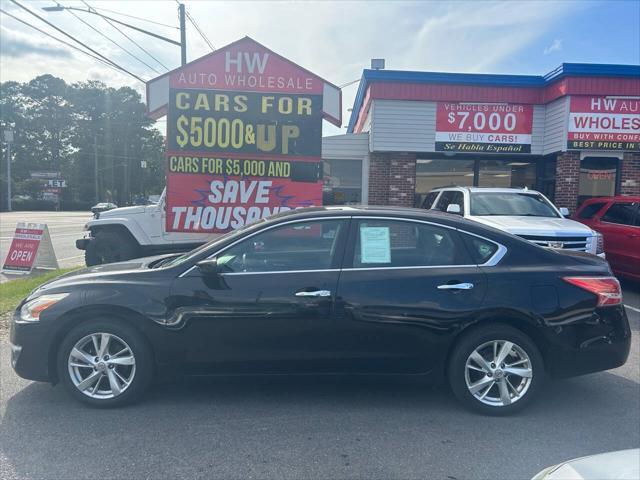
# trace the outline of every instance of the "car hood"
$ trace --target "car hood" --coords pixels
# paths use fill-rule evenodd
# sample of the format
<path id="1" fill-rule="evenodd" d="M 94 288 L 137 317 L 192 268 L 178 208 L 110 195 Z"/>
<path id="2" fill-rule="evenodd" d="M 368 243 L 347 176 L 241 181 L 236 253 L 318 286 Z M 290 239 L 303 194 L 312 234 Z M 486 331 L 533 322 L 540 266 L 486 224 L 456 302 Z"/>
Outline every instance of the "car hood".
<path id="1" fill-rule="evenodd" d="M 125 216 L 135 214 L 140 214 L 145 212 L 145 206 L 132 206 L 128 207 L 120 207 L 105 211 L 100 213 L 100 218 L 117 217 L 121 216 Z"/>
<path id="2" fill-rule="evenodd" d="M 545 469 L 534 477 L 533 480 L 564 480 L 568 479 L 575 480 L 628 480 L 640 478 L 640 449 L 631 449 L 594 455 L 576 459 Z"/>
<path id="3" fill-rule="evenodd" d="M 562 218 L 519 216 L 469 216 L 468 219 L 514 234 L 544 235 L 555 236 L 591 235 L 592 231 L 589 227 L 573 220 Z"/>
<path id="4" fill-rule="evenodd" d="M 76 270 L 69 272 L 42 285 L 32 292 L 28 298 L 42 294 L 51 291 L 61 291 L 67 287 L 82 284 L 104 281 L 112 281 L 116 280 L 118 276 L 125 274 L 134 274 L 137 272 L 146 272 L 151 271 L 149 266 L 158 260 L 177 256 L 175 254 L 147 257 L 120 262 L 89 267 Z"/>

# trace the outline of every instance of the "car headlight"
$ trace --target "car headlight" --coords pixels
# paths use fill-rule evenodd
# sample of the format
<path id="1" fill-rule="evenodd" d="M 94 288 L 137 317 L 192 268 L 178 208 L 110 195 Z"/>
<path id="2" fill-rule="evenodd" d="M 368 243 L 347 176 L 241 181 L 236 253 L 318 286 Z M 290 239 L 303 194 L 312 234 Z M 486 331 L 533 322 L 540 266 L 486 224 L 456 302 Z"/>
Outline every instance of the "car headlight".
<path id="1" fill-rule="evenodd" d="M 603 235 L 597 232 L 596 233 L 595 237 L 596 247 L 596 254 L 600 254 L 604 253 L 604 239 Z"/>
<path id="2" fill-rule="evenodd" d="M 69 295 L 69 293 L 61 293 L 57 294 L 48 294 L 42 295 L 25 303 L 20 310 L 20 317 L 18 321 L 20 323 L 29 323 L 38 322 L 40 318 L 40 314 L 45 310 L 54 305 Z"/>

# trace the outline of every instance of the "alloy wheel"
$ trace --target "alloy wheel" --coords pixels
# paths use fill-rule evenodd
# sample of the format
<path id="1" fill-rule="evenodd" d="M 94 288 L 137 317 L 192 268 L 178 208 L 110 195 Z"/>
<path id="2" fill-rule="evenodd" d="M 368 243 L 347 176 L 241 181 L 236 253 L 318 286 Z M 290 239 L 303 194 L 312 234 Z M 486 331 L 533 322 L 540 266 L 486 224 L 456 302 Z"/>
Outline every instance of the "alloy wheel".
<path id="1" fill-rule="evenodd" d="M 510 405 L 523 398 L 527 392 L 531 384 L 533 376 L 532 362 L 529 356 L 522 347 L 512 342 L 504 340 L 492 340 L 481 345 L 474 349 L 467 359 L 465 366 L 465 379 L 468 390 L 476 399 L 486 405 L 502 407 Z"/>
<path id="2" fill-rule="evenodd" d="M 105 399 L 114 398 L 125 392 L 133 381 L 136 371 L 136 362 L 133 352 L 127 343 L 119 337 L 113 334 L 100 332 L 88 335 L 80 339 L 71 350 L 68 359 L 68 369 L 71 380 L 77 389 L 89 397 L 96 399 Z"/>

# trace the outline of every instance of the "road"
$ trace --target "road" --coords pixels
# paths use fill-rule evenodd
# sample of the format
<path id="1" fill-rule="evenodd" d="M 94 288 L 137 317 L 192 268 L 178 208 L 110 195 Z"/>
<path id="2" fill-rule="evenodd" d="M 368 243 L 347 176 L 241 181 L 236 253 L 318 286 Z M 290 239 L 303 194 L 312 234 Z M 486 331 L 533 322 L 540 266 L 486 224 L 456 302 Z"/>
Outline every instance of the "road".
<path id="1" fill-rule="evenodd" d="M 488 418 L 462 410 L 447 388 L 426 386 L 417 378 L 255 377 L 206 379 L 156 385 L 141 404 L 118 410 L 94 410 L 72 401 L 61 388 L 19 379 L 11 370 L 6 335 L 0 342 L 0 478 L 93 478 L 116 479 L 153 478 L 343 478 L 512 479 L 529 478 L 545 466 L 583 455 L 640 446 L 640 313 L 628 309 L 634 335 L 631 355 L 626 365 L 615 370 L 562 381 L 549 381 L 535 404 L 514 418 Z M 637 289 L 629 296 L 640 296 Z"/>
<path id="2" fill-rule="evenodd" d="M 84 264 L 84 252 L 75 248 L 75 240 L 82 237 L 84 224 L 91 218 L 91 213 L 87 212 L 5 212 L 0 214 L 0 261 L 4 262 L 17 224 L 22 221 L 38 223 L 47 223 L 58 261 L 61 267 L 69 267 Z M 1 275 L 0 281 L 7 281 L 7 276 Z M 15 278 L 14 274 L 8 278 Z"/>

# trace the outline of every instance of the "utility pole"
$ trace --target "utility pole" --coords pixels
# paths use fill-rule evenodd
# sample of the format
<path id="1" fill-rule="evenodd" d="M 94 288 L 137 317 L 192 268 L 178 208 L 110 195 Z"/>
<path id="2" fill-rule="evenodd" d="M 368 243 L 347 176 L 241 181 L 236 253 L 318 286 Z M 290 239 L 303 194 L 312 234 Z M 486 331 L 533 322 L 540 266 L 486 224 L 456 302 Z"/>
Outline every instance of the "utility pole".
<path id="1" fill-rule="evenodd" d="M 98 168 L 98 162 L 97 139 L 97 134 L 94 134 L 94 182 L 95 200 L 96 204 L 99 203 L 99 194 L 98 173 L 99 169 Z"/>
<path id="2" fill-rule="evenodd" d="M 7 145 L 7 211 L 12 211 L 12 205 L 11 201 L 12 197 L 11 186 L 12 188 L 11 165 L 11 147 L 14 140 L 14 131 L 9 129 L 4 131 L 4 139 Z"/>
<path id="3" fill-rule="evenodd" d="M 180 36 L 181 60 L 181 65 L 184 66 L 187 62 L 186 36 L 186 20 L 185 5 L 180 2 L 178 11 L 179 11 Z"/>
<path id="4" fill-rule="evenodd" d="M 126 205 L 130 204 L 130 198 L 129 189 L 130 191 L 129 183 L 130 185 L 129 178 L 129 168 L 128 145 L 128 138 L 126 138 L 124 145 L 124 157 L 125 155 L 124 164 L 124 186 L 123 184 L 124 196 Z"/>

